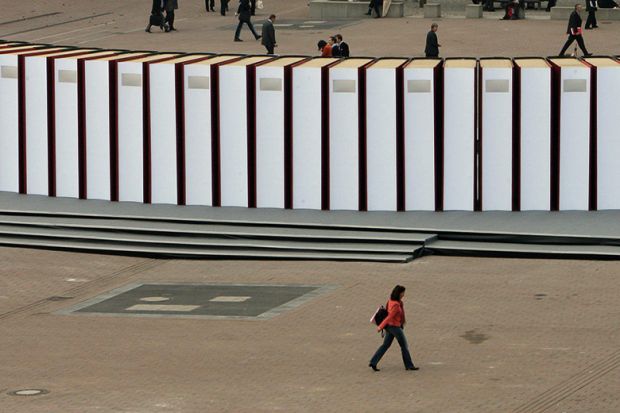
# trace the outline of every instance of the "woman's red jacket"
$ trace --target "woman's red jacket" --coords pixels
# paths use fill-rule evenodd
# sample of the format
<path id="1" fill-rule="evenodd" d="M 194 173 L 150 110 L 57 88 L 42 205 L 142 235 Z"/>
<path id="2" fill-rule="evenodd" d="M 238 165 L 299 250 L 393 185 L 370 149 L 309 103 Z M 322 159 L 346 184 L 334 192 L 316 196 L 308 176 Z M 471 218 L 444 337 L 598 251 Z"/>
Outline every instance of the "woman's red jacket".
<path id="1" fill-rule="evenodd" d="M 388 315 L 378 327 L 379 331 L 385 328 L 385 326 L 391 326 L 402 327 L 405 323 L 405 315 L 403 303 L 400 301 L 393 300 L 389 300 L 387 308 L 388 312 Z"/>

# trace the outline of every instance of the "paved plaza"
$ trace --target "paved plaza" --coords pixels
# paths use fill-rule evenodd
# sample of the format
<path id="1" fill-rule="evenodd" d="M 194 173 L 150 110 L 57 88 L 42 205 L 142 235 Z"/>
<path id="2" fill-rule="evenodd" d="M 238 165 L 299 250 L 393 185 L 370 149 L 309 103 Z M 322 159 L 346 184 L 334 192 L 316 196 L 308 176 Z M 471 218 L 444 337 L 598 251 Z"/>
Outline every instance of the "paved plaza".
<path id="1" fill-rule="evenodd" d="M 245 42 L 232 42 L 236 23 L 234 0 L 230 4 L 231 11 L 224 17 L 219 15 L 219 0 L 216 13 L 205 13 L 203 0 L 181 0 L 176 15 L 177 32 L 165 33 L 154 30 L 150 35 L 144 32 L 150 10 L 150 1 L 113 0 L 102 2 L 93 1 L 31 0 L 12 4 L 10 9 L 4 9 L 0 22 L 0 39 L 95 47 L 166 51 L 265 54 L 265 49 L 251 35 L 246 26 L 242 31 L 241 37 Z M 422 56 L 426 34 L 432 21 L 418 15 L 400 19 L 375 19 L 365 16 L 351 20 L 331 22 L 309 18 L 308 0 L 264 0 L 265 8 L 258 11 L 253 20 L 259 26 L 272 12 L 278 15 L 277 38 L 279 46 L 275 52 L 280 54 L 317 55 L 316 45 L 319 40 L 338 33 L 342 34 L 351 47 L 352 56 Z M 542 56 L 557 55 L 565 41 L 567 21 L 549 20 L 549 12 L 527 10 L 527 20 L 513 21 L 501 21 L 502 12 L 486 13 L 484 19 L 465 19 L 462 15 L 438 19 L 439 27 L 440 57 L 469 56 Z M 584 36 L 587 47 L 595 54 L 620 55 L 620 21 L 600 21 L 599 29 L 585 32 Z"/>
<path id="2" fill-rule="evenodd" d="M 426 256 L 405 264 L 287 261 L 176 260 L 0 247 L 0 413 L 309 412 L 550 412 L 607 413 L 620 411 L 620 263 L 613 261 L 526 259 Z M 116 49 L 228 53 L 265 53 L 244 27 L 242 44 L 232 42 L 235 23 L 233 0 L 229 16 L 204 12 L 203 1 L 180 0 L 175 33 L 144 33 L 151 2 L 127 0 L 95 1 L 28 0 L 4 8 L 0 22 L 0 39 Z M 371 19 L 324 21 L 309 19 L 307 0 L 265 0 L 266 8 L 258 12 L 257 24 L 273 12 L 278 14 L 278 54 L 316 55 L 316 42 L 340 31 L 356 56 L 421 56 L 431 20 L 415 16 L 399 19 Z M 483 20 L 469 20 L 456 16 L 438 19 L 441 56 L 555 56 L 565 41 L 566 21 L 550 21 L 547 12 L 529 12 L 527 21 L 500 21 L 501 13 L 487 14 Z M 381 372 L 370 371 L 368 361 L 382 340 L 368 320 L 397 283 L 406 285 L 407 335 L 418 372 L 405 371 L 396 343 L 380 364 Z M 586 46 L 596 54 L 620 55 L 620 22 L 601 22 L 598 30 L 585 32 Z"/>
<path id="3" fill-rule="evenodd" d="M 9 248 L 0 248 L 0 411 L 13 413 L 168 412 L 544 412 L 620 412 L 620 331 L 617 320 L 620 315 L 620 264 L 613 261 L 511 259 L 427 256 L 405 264 L 268 261 L 171 260 Z M 404 371 L 397 344 L 386 355 L 375 374 L 366 365 L 381 339 L 367 320 L 397 282 L 406 286 L 407 334 L 418 372 Z M 255 298 L 266 297 L 267 309 L 281 304 L 259 291 L 266 286 L 283 286 L 293 300 L 319 286 L 330 286 L 270 318 L 187 316 L 196 306 L 241 309 Z M 65 313 L 108 297 L 122 297 L 123 290 L 134 293 L 115 309 L 118 314 Z M 135 305 L 160 306 L 145 316 L 126 316 L 120 313 Z M 42 389 L 48 393 L 24 397 L 9 393 L 29 389 Z"/>

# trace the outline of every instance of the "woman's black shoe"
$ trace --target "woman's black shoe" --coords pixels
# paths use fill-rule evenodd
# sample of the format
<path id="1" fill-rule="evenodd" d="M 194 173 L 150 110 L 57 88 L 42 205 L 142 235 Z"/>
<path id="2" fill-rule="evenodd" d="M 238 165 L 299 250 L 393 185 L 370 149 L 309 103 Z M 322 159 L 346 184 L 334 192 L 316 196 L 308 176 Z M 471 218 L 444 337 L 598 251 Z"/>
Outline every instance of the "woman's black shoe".
<path id="1" fill-rule="evenodd" d="M 419 368 L 414 366 L 415 367 L 407 367 L 406 370 L 416 371 L 420 369 Z"/>
<path id="2" fill-rule="evenodd" d="M 370 364 L 369 363 L 369 367 L 370 367 L 376 372 L 381 370 L 377 368 L 376 365 Z"/>

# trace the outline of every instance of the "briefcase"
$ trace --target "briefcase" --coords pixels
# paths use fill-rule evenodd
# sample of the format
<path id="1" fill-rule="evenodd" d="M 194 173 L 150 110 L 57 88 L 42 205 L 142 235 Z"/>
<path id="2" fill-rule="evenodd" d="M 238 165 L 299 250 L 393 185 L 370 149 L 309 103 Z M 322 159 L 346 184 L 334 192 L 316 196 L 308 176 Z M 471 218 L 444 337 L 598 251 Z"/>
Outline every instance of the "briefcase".
<path id="1" fill-rule="evenodd" d="M 158 13 L 160 14 L 151 14 L 149 21 L 149 24 L 155 26 L 163 26 L 164 22 L 164 17 L 162 13 Z"/>

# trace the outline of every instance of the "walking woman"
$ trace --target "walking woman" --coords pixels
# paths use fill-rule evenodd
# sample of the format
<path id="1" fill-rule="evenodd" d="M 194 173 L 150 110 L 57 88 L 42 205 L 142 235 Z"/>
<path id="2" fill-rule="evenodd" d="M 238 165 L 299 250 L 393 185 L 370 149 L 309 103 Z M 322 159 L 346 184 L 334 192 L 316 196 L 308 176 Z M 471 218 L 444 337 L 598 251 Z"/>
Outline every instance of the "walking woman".
<path id="1" fill-rule="evenodd" d="M 370 361 L 369 366 L 375 371 L 379 371 L 377 365 L 396 337 L 400 346 L 403 360 L 406 370 L 418 370 L 419 368 L 414 365 L 409 352 L 408 345 L 403 329 L 406 322 L 404 308 L 402 300 L 405 294 L 405 286 L 397 285 L 393 290 L 387 305 L 388 315 L 378 327 L 378 331 L 385 330 L 384 342 L 378 349 Z"/>

